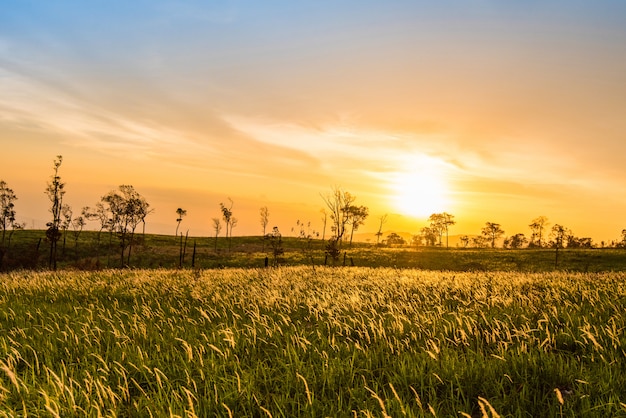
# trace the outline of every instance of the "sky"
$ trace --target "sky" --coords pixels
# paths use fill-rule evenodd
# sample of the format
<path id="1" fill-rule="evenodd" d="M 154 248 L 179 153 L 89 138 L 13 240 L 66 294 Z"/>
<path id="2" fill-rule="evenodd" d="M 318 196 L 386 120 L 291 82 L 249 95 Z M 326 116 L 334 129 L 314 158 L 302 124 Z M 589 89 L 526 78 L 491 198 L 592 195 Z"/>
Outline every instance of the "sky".
<path id="1" fill-rule="evenodd" d="M 78 212 L 121 184 L 130 184 L 147 199 L 154 211 L 147 219 L 147 232 L 174 234 L 178 207 L 188 210 L 180 229 L 198 237 L 213 234 L 211 218 L 220 217 L 219 204 L 231 198 L 238 223 L 233 235 L 261 234 L 259 208 L 269 208 L 270 222 L 288 236 L 299 220 L 321 233 L 323 196 L 336 187 L 351 192 L 371 213 L 360 232 L 376 232 L 381 216 L 388 215 L 383 231 L 418 233 L 431 213 L 448 212 L 456 217 L 450 234 L 478 234 L 486 222 L 499 222 L 507 235 L 530 234 L 528 226 L 539 215 L 571 229 L 576 236 L 608 241 L 619 239 L 626 222 L 626 3 L 620 0 L 438 1 L 296 1 L 52 0 L 48 1 L 4 0 L 0 16 L 0 177 L 15 191 L 17 220 L 35 228 L 45 228 L 50 204 L 44 192 L 57 155 L 64 156 L 59 175 L 66 184 L 65 202 Z"/>

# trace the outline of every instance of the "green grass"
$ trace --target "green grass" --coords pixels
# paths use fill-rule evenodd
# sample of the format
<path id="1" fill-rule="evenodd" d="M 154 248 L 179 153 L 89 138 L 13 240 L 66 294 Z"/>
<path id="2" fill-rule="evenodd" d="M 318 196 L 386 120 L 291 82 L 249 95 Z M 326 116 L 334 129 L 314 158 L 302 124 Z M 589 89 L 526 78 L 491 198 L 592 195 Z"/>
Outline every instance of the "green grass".
<path id="1" fill-rule="evenodd" d="M 383 268 L 315 268 L 302 266 L 274 269 L 165 270 L 111 270 L 95 272 L 17 272 L 0 274 L 0 416 L 284 416 L 480 416 L 491 408 L 502 416 L 617 416 L 626 414 L 625 333 L 626 273 L 585 273 L 449 272 Z M 561 405 L 555 389 L 564 397 Z"/>
<path id="2" fill-rule="evenodd" d="M 377 247 L 370 244 L 356 243 L 352 246 L 344 245 L 338 265 L 373 267 L 417 268 L 431 270 L 470 271 L 499 271 L 546 272 L 556 270 L 590 272 L 626 270 L 626 249 L 621 248 L 591 249 L 568 249 L 559 251 L 559 262 L 556 266 L 554 249 L 527 249 L 515 250 L 493 249 L 468 249 L 427 247 L 413 248 L 408 247 L 396 248 Z M 114 235 L 110 242 L 108 233 L 102 233 L 98 244 L 98 233 L 84 230 L 76 244 L 68 232 L 64 250 L 63 242 L 59 242 L 58 257 L 58 267 L 85 270 L 127 266 L 135 268 L 178 268 L 180 264 L 180 238 L 163 235 L 139 234 L 133 247 L 130 261 L 121 262 L 118 240 Z M 183 268 L 196 268 L 249 267 L 262 267 L 266 256 L 272 258 L 268 242 L 264 247 L 261 237 L 234 237 L 230 243 L 224 238 L 218 238 L 216 250 L 214 237 L 189 237 Z M 15 232 L 0 265 L 0 270 L 25 269 L 44 269 L 48 267 L 49 244 L 45 240 L 45 231 L 25 230 Z M 318 266 L 325 264 L 324 243 L 318 240 L 312 241 L 308 251 L 304 241 L 288 237 L 283 239 L 285 251 L 278 264 L 290 266 L 314 264 Z M 195 242 L 197 254 L 193 260 L 193 248 Z"/>

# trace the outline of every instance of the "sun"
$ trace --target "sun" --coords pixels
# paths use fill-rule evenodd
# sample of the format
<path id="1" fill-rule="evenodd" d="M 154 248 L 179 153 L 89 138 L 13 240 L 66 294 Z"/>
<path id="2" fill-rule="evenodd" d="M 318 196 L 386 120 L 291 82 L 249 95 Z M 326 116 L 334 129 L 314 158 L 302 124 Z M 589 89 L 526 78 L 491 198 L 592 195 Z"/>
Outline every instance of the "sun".
<path id="1" fill-rule="evenodd" d="M 449 210 L 450 201 L 449 198 L 449 189 L 445 177 L 441 168 L 438 164 L 432 162 L 404 172 L 399 172 L 395 174 L 392 187 L 394 194 L 395 205 L 398 211 L 405 215 L 420 218 L 427 217 L 434 213 L 440 213 Z"/>

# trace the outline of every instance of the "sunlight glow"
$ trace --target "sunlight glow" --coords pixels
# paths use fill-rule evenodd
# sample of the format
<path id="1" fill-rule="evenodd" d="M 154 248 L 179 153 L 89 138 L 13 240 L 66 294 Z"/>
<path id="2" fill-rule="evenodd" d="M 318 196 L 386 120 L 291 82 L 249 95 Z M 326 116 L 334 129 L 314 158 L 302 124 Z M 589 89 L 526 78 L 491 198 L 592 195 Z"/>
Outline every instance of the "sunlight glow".
<path id="1" fill-rule="evenodd" d="M 411 167 L 405 171 L 396 173 L 392 188 L 395 194 L 394 199 L 396 208 L 403 214 L 419 218 L 426 217 L 434 213 L 438 213 L 450 210 L 449 189 L 445 178 L 444 165 L 441 161 L 425 156 L 419 156 L 412 160 Z"/>

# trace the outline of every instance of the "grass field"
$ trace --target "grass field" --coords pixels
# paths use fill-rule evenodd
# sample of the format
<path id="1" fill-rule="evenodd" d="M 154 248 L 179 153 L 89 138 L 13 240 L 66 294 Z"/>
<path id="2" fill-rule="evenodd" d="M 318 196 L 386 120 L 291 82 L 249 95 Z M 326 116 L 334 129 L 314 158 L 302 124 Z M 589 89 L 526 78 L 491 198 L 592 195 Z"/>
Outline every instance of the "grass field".
<path id="1" fill-rule="evenodd" d="M 546 272 L 558 270 L 585 272 L 626 271 L 626 248 L 580 249 L 560 249 L 557 261 L 554 249 L 469 249 L 428 247 L 379 247 L 364 243 L 356 243 L 352 246 L 344 244 L 337 265 L 368 267 L 391 267 L 457 271 L 495 271 Z M 139 235 L 132 249 L 130 260 L 126 257 L 122 264 L 117 237 L 103 233 L 99 238 L 95 231 L 83 231 L 75 243 L 72 234 L 68 232 L 66 243 L 60 242 L 58 252 L 58 268 L 63 269 L 92 270 L 127 266 L 135 268 L 213 268 L 232 267 L 255 268 L 264 266 L 265 257 L 272 258 L 270 246 L 259 237 L 234 237 L 230 243 L 224 238 L 219 238 L 216 245 L 214 238 L 202 237 L 189 237 L 184 260 L 180 256 L 180 240 L 173 236 L 159 235 Z M 48 244 L 45 240 L 45 231 L 23 230 L 15 233 L 0 262 L 0 271 L 19 269 L 48 269 Z M 284 241 L 284 253 L 279 260 L 279 264 L 285 266 L 310 265 L 311 261 L 317 266 L 333 263 L 324 259 L 324 242 L 318 240 L 304 241 L 288 236 Z"/>
<path id="2" fill-rule="evenodd" d="M 618 272 L 590 273 L 449 272 L 383 268 L 330 268 L 302 266 L 272 269 L 166 270 L 110 270 L 94 272 L 17 272 L 0 274 L 0 416 L 216 416 L 220 417 L 367 416 L 555 416 L 626 416 L 626 335 L 626 274 Z"/>

